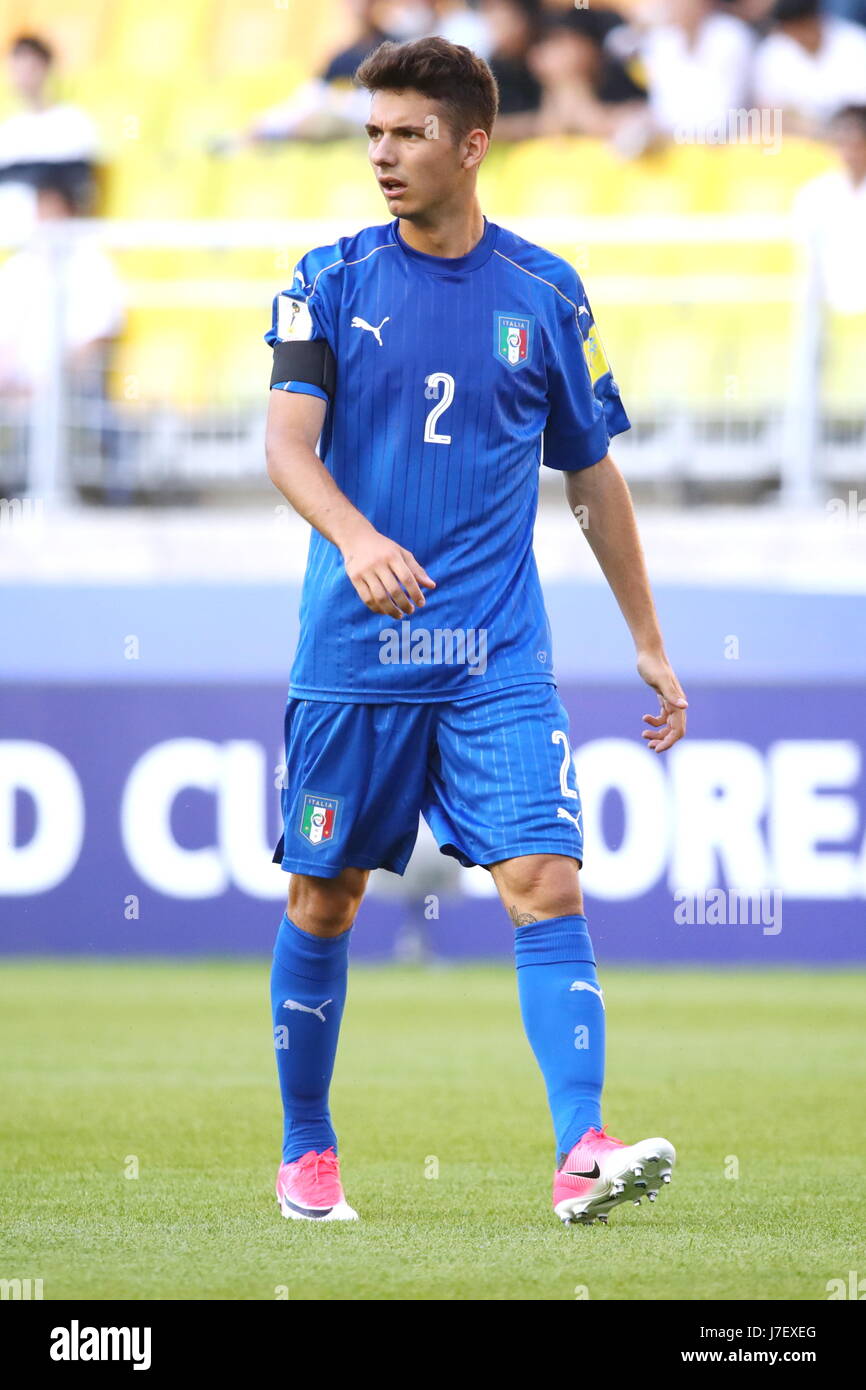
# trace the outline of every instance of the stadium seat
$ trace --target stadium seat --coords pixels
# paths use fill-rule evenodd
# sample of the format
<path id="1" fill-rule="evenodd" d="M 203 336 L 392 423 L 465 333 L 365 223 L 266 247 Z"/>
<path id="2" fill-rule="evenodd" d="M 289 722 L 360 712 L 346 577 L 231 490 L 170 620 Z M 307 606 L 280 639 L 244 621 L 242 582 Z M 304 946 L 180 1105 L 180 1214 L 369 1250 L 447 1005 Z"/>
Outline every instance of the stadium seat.
<path id="1" fill-rule="evenodd" d="M 215 172 L 217 190 L 215 194 L 217 215 L 224 217 L 301 218 L 345 217 L 351 211 L 347 231 L 365 221 L 387 220 L 387 211 L 366 161 L 366 147 L 362 140 L 320 145 L 265 148 L 219 162 Z"/>
<path id="2" fill-rule="evenodd" d="M 564 137 L 556 140 L 522 142 L 499 151 L 500 169 L 499 191 L 502 201 L 496 212 L 500 218 L 519 216 L 557 216 L 608 211 L 615 163 L 609 152 L 595 142 Z"/>
<path id="3" fill-rule="evenodd" d="M 116 70 L 101 65 L 81 71 L 64 80 L 63 87 L 66 98 L 85 109 L 97 124 L 102 155 L 107 160 L 117 162 L 150 157 L 163 147 L 166 129 L 171 125 L 173 93 L 171 84 L 163 81 L 158 82 L 137 71 L 120 73 Z"/>
<path id="4" fill-rule="evenodd" d="M 208 346 L 213 361 L 213 318 L 181 309 L 168 308 L 156 310 L 133 310 L 116 358 L 112 382 L 113 394 L 120 400 L 148 403 L 167 402 L 183 410 L 212 404 L 208 363 Z"/>
<path id="5" fill-rule="evenodd" d="M 214 76 L 243 72 L 257 75 L 263 64 L 282 64 L 304 75 L 318 70 L 330 54 L 346 44 L 345 17 L 339 5 L 329 4 L 305 7 L 302 19 L 299 15 L 297 0 L 273 0 L 268 4 L 251 4 L 249 0 L 212 0 L 204 54 L 204 71 Z"/>
<path id="6" fill-rule="evenodd" d="M 347 40 L 344 8 L 334 3 L 311 8 L 298 24 L 296 0 L 253 4 L 248 0 L 77 0 L 0 0 L 0 38 L 25 29 L 45 32 L 61 53 L 57 91 L 90 111 L 99 125 L 106 162 L 102 213 L 110 218 L 320 221 L 343 231 L 390 218 L 368 167 L 363 138 L 326 144 L 277 144 L 221 159 L 207 151 L 214 137 L 243 129 L 257 113 L 282 101 Z M 509 226 L 519 219 L 577 218 L 568 244 L 547 243 L 586 275 L 606 349 L 633 407 L 653 411 L 666 401 L 757 403 L 778 401 L 789 366 L 791 315 L 783 296 L 794 258 L 786 241 L 724 239 L 606 241 L 589 225 L 581 237 L 580 218 L 786 213 L 797 187 L 832 164 L 826 147 L 788 136 L 776 151 L 758 143 L 715 147 L 673 144 L 626 162 L 600 141 L 565 137 L 493 147 L 482 171 L 481 202 L 487 215 Z M 130 250 L 116 254 L 133 306 L 121 357 L 143 398 L 191 406 L 257 393 L 268 365 L 260 350 L 273 294 L 289 281 L 295 261 L 308 245 L 228 249 Z M 834 402 L 862 400 L 854 341 L 863 324 L 835 320 L 828 326 L 826 384 Z"/>
<path id="7" fill-rule="evenodd" d="M 112 67 L 121 71 L 147 73 L 161 80 L 173 78 L 179 90 L 189 73 L 197 71 L 202 61 L 203 46 L 209 21 L 210 0 L 183 0 L 182 5 L 173 0 L 149 0 L 145 5 L 139 0 L 115 0 L 112 10 L 112 23 L 104 60 Z"/>
<path id="8" fill-rule="evenodd" d="M 106 191 L 106 216 L 118 218 L 194 218 L 202 215 L 207 206 L 207 183 L 211 173 L 207 161 L 195 156 L 136 149 L 124 157 L 115 158 L 110 168 Z"/>
<path id="9" fill-rule="evenodd" d="M 828 314 L 825 323 L 824 349 L 821 370 L 823 396 L 826 406 L 841 412 L 851 412 L 862 419 L 864 400 L 866 396 L 866 357 L 863 352 L 866 341 L 866 314 L 842 314 L 837 312 Z"/>

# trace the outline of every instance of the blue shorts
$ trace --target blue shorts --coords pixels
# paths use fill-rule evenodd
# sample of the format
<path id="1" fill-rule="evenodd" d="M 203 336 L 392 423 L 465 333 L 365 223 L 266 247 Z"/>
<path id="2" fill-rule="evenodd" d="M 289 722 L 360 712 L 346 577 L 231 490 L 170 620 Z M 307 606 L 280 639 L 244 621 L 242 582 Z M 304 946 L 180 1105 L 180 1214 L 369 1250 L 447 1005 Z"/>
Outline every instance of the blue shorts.
<path id="1" fill-rule="evenodd" d="M 350 704 L 290 698 L 285 715 L 286 771 L 281 797 L 284 831 L 273 858 L 286 871 L 331 878 L 348 866 L 404 872 L 413 851 L 420 813 L 426 819 L 442 851 L 465 866 L 488 865 L 517 856 L 547 852 L 583 859 L 582 816 L 571 751 L 568 716 L 553 685 L 536 683 L 443 703 Z"/>

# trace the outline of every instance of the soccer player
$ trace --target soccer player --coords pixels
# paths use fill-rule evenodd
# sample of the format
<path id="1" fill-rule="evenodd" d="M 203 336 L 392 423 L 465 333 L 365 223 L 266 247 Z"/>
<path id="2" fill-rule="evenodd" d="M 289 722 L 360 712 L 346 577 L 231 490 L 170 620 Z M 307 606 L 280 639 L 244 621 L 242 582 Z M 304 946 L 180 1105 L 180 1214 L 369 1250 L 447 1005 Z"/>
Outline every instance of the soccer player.
<path id="1" fill-rule="evenodd" d="M 497 112 L 497 87 L 487 64 L 468 49 L 434 37 L 403 44 L 381 43 L 355 75 L 370 93 L 369 158 L 391 218 L 303 256 L 289 288 L 276 296 L 267 341 L 274 349 L 266 443 L 270 478 L 313 528 L 285 719 L 287 775 L 281 797 L 285 829 L 274 857 L 291 876 L 287 907 L 275 943 L 271 988 L 276 1055 L 285 1122 L 276 1197 L 285 1218 L 355 1220 L 343 1192 L 328 1099 L 345 996 L 350 934 L 372 868 L 404 873 L 423 813 L 445 854 L 488 869 L 513 923 L 521 1016 L 547 1088 L 556 1140 L 554 1211 L 565 1223 L 602 1221 L 617 1202 L 655 1196 L 674 1164 L 674 1147 L 661 1137 L 626 1145 L 601 1126 L 606 1016 L 581 894 L 582 828 L 567 716 L 554 683 L 550 632 L 532 548 L 541 463 L 564 473 L 567 503 L 586 523 L 586 534 L 635 640 L 638 672 L 659 697 L 659 714 L 645 716 L 648 748 L 661 754 L 685 733 L 685 697 L 664 651 L 627 486 L 608 452 L 610 437 L 629 427 L 581 281 L 568 262 L 490 221 L 481 212 L 475 186 Z"/>

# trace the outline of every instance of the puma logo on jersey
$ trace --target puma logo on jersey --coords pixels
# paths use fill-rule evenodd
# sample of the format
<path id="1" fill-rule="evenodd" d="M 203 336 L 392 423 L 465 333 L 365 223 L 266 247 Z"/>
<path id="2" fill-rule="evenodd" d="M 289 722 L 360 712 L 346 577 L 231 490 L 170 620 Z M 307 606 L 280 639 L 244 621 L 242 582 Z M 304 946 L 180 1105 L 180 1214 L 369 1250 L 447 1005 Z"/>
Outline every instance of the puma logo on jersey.
<path id="1" fill-rule="evenodd" d="M 309 1007 L 299 1002 L 292 999 L 287 999 L 283 1004 L 283 1008 L 313 1014 L 325 1024 L 326 1020 L 322 1010 L 334 1000 L 328 999 L 317 1007 Z"/>
<path id="2" fill-rule="evenodd" d="M 582 812 L 578 811 L 576 815 L 572 814 L 562 807 L 557 807 L 557 814 L 558 818 L 563 818 L 568 819 L 574 824 L 579 832 L 581 829 L 580 821 Z"/>
<path id="3" fill-rule="evenodd" d="M 351 326 L 360 328 L 371 332 L 380 346 L 383 346 L 381 335 L 381 330 L 386 322 L 390 322 L 390 316 L 385 316 L 378 326 L 373 326 L 360 316 L 352 317 Z"/>

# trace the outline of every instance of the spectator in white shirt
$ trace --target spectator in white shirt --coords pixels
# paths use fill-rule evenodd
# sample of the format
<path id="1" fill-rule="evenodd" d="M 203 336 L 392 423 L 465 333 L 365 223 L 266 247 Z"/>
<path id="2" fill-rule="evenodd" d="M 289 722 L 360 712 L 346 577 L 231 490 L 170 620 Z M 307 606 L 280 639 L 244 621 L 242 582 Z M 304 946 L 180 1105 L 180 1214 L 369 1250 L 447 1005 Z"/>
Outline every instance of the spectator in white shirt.
<path id="1" fill-rule="evenodd" d="M 53 51 L 45 41 L 35 35 L 20 35 L 11 45 L 7 59 L 10 84 L 22 108 L 0 123 L 0 225 L 5 240 L 24 240 L 32 227 L 36 212 L 35 190 L 45 172 L 64 180 L 70 196 L 79 206 L 86 207 L 93 190 L 93 170 L 98 145 L 96 128 L 87 114 L 73 105 L 54 102 L 48 91 L 54 63 Z"/>
<path id="2" fill-rule="evenodd" d="M 529 66 L 542 83 L 542 100 L 535 131 L 539 136 L 574 133 L 612 140 L 622 153 L 628 153 L 620 141 L 620 133 L 636 119 L 642 121 L 646 114 L 646 93 L 606 47 L 607 37 L 618 32 L 624 21 L 622 15 L 612 9 L 594 8 L 564 10 L 548 15 L 540 36 L 529 55 Z"/>
<path id="3" fill-rule="evenodd" d="M 635 51 L 642 61 L 649 97 L 649 120 L 656 131 L 681 143 L 723 143 L 737 137 L 748 98 L 755 39 L 749 26 L 732 15 L 720 12 L 711 0 L 663 0 L 638 17 L 637 25 L 611 34 L 607 46 L 624 59 Z"/>
<path id="4" fill-rule="evenodd" d="M 477 3 L 470 7 L 458 0 L 430 0 L 434 17 L 427 33 L 444 38 L 453 43 L 468 47 L 480 57 L 489 59 L 493 44 L 493 37 L 489 26 Z"/>
<path id="5" fill-rule="evenodd" d="M 361 134 L 369 112 L 370 93 L 353 83 L 354 71 L 382 41 L 406 42 L 432 33 L 470 47 L 482 57 L 488 57 L 492 47 L 491 25 L 474 9 L 468 9 L 458 0 L 377 0 L 342 0 L 352 41 L 333 55 L 317 74 L 294 90 L 288 98 L 254 117 L 241 133 L 218 135 L 207 142 L 211 153 L 220 155 L 275 142 L 295 140 L 326 140 Z"/>
<path id="6" fill-rule="evenodd" d="M 833 112 L 845 105 L 866 103 L 866 31 L 860 25 L 821 13 L 819 0 L 778 0 L 771 13 L 772 30 L 761 43 L 757 53 L 754 79 L 756 100 L 761 107 L 781 109 L 783 116 L 786 131 L 817 137 Z"/>
<path id="7" fill-rule="evenodd" d="M 64 181 L 46 178 L 36 195 L 37 217 L 29 243 L 0 265 L 0 395 L 26 396 L 37 390 L 57 364 L 91 395 L 99 387 L 113 344 L 122 330 L 124 318 L 123 294 L 112 263 L 90 235 L 74 228 L 76 209 Z"/>
<path id="8" fill-rule="evenodd" d="M 807 240 L 815 260 L 823 301 L 837 313 L 866 314 L 866 127 L 866 105 L 851 105 L 841 109 L 831 121 L 830 134 L 841 161 L 841 167 L 813 179 L 798 192 L 794 206 L 795 225 Z"/>

